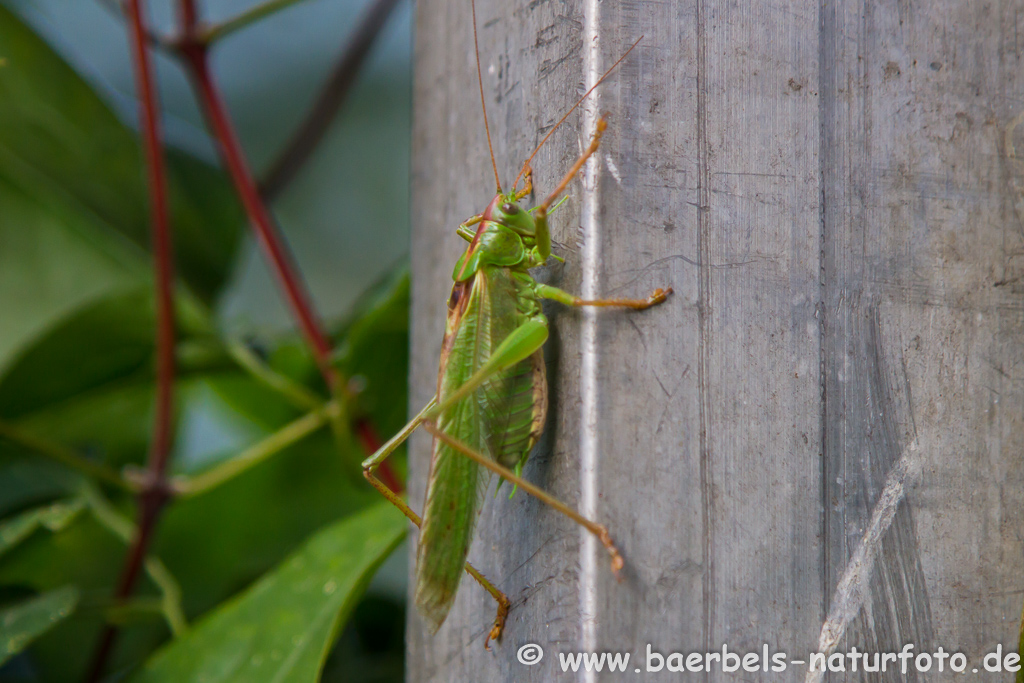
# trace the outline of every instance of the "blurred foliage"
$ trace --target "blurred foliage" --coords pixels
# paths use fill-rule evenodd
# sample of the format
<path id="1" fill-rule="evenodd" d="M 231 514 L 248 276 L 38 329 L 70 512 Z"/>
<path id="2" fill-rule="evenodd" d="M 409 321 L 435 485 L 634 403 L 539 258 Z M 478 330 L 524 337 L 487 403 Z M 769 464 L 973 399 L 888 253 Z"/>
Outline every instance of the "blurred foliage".
<path id="1" fill-rule="evenodd" d="M 37 636 L 45 632 L 60 620 L 70 615 L 78 602 L 79 595 L 77 589 L 70 586 L 54 590 L 0 610 L 0 664 L 4 663 L 13 655 L 18 653 Z"/>
<path id="2" fill-rule="evenodd" d="M 207 680 L 316 681 L 327 661 L 326 681 L 355 666 L 374 674 L 364 680 L 400 680 L 403 604 L 371 594 L 372 609 L 360 606 L 369 579 L 405 533 L 405 521 L 354 474 L 365 454 L 359 444 L 322 427 L 212 488 L 171 501 L 161 519 L 146 568 L 131 602 L 114 606 L 111 597 L 134 525 L 135 504 L 121 471 L 144 464 L 151 427 L 154 386 L 154 313 L 148 242 L 148 205 L 138 136 L 120 122 L 69 66 L 15 16 L 0 6 L 0 341 L 0 660 L 0 681 L 80 681 L 106 622 L 123 629 L 108 671 L 111 679 L 194 681 L 200 672 L 220 672 Z M 178 286 L 176 316 L 178 328 L 174 476 L 187 478 L 216 468 L 310 412 L 266 380 L 267 374 L 299 387 L 322 403 L 329 400 L 314 363 L 296 335 L 223 340 L 211 310 L 235 262 L 245 220 L 221 171 L 180 152 L 169 151 Z M 372 286 L 349 317 L 335 328 L 336 363 L 358 395 L 348 410 L 367 419 L 386 437 L 405 422 L 409 291 L 408 275 L 401 271 Z M 173 608 L 179 606 L 192 625 L 172 639 Z M 237 361 L 238 346 L 257 361 L 264 377 Z"/>
<path id="3" fill-rule="evenodd" d="M 7 192 L 17 196 L 27 215 L 17 217 L 48 226 L 57 234 L 49 237 L 74 251 L 55 263 L 66 265 L 78 260 L 81 248 L 72 237 L 85 238 L 95 250 L 88 262 L 105 256 L 135 276 L 145 276 L 149 218 L 140 147 L 136 133 L 126 128 L 70 67 L 8 11 L 0 7 L 0 47 L 7 66 L 0 71 L 0 174 Z M 170 149 L 168 158 L 177 270 L 192 291 L 208 301 L 225 282 L 243 226 L 241 210 L 227 182 L 215 168 Z M 35 254 L 47 263 L 54 263 L 52 251 L 39 249 Z M 20 230 L 23 235 L 37 232 Z"/>
<path id="4" fill-rule="evenodd" d="M 181 681 L 205 681 L 210 683 L 294 680 L 316 680 L 326 655 L 326 646 L 353 608 L 374 569 L 403 537 L 406 524 L 401 512 L 383 500 L 367 510 L 347 517 L 318 533 L 295 554 L 234 600 L 229 601 L 151 658 L 138 674 L 130 679 L 135 683 L 177 683 Z"/>

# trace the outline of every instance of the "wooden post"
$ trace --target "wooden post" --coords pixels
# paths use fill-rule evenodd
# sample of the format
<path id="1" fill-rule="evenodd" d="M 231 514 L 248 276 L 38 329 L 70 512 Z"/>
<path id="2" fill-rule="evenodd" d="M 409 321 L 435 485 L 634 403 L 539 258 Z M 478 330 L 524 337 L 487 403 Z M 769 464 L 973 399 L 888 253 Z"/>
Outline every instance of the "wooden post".
<path id="1" fill-rule="evenodd" d="M 546 436 L 524 471 L 527 478 L 606 522 L 626 557 L 625 581 L 615 583 L 606 558 L 573 524 L 521 494 L 488 499 L 470 558 L 514 600 L 506 637 L 489 653 L 482 647 L 494 610 L 489 596 L 467 579 L 445 624 L 435 636 L 410 612 L 408 678 L 412 681 L 549 681 L 563 678 L 557 655 L 582 651 L 631 652 L 627 674 L 577 674 L 581 680 L 636 680 L 635 667 L 645 671 L 647 644 L 656 652 L 786 652 L 790 661 L 835 644 L 836 651 L 962 651 L 974 667 L 998 644 L 1015 651 L 1024 578 L 1024 124 L 1024 4 L 1017 1 L 912 3 L 689 0 L 670 2 L 479 0 L 480 56 L 498 166 L 506 184 L 538 141 L 583 91 L 642 34 L 645 38 L 580 114 L 574 114 L 533 162 L 539 195 L 549 190 L 586 144 L 597 110 L 612 117 L 593 175 L 569 187 L 570 200 L 553 215 L 556 250 L 567 264 L 542 271 L 542 278 L 571 291 L 635 297 L 669 284 L 677 293 L 665 306 L 644 313 L 549 311 L 554 331 L 547 350 L 552 412 Z M 413 400 L 418 410 L 434 391 L 451 269 L 463 246 L 454 227 L 484 207 L 494 191 L 476 85 L 469 0 L 421 0 L 417 6 L 413 178 Z M 422 436 L 413 442 L 411 502 L 420 509 L 430 445 Z M 515 655 L 526 642 L 540 644 L 546 655 L 536 666 L 521 665 Z M 850 680 L 921 680 L 933 673 L 850 674 Z M 803 680 L 807 668 L 792 664 L 779 680 Z M 739 680 L 717 666 L 710 680 Z"/>

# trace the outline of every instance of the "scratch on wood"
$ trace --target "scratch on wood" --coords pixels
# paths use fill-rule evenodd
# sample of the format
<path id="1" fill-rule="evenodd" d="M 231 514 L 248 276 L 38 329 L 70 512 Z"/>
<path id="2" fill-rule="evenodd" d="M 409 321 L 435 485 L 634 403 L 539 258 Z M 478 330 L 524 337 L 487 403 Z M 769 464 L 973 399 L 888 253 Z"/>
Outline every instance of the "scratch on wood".
<path id="1" fill-rule="evenodd" d="M 622 180 L 618 169 L 616 165 L 609 154 L 605 154 L 604 158 L 607 167 L 610 173 L 615 180 L 617 184 L 621 186 Z"/>
<path id="2" fill-rule="evenodd" d="M 711 254 L 710 243 L 711 231 L 708 212 L 710 201 L 710 167 L 708 133 L 707 22 L 704 0 L 696 0 L 696 31 L 697 91 L 696 96 L 697 118 L 697 171 L 698 279 L 698 302 L 699 338 L 698 371 L 700 442 L 700 472 L 703 535 L 702 562 L 704 569 L 702 581 L 703 615 L 702 632 L 705 650 L 710 651 L 713 645 L 714 629 L 715 588 L 714 575 L 713 483 L 711 461 L 711 432 L 710 415 L 712 402 L 709 389 L 711 334 Z"/>
<path id="3" fill-rule="evenodd" d="M 582 48 L 582 44 L 574 43 L 567 52 L 557 59 L 545 59 L 540 65 L 538 69 L 538 80 L 542 80 L 546 78 L 556 71 L 561 65 L 574 56 Z"/>
<path id="4" fill-rule="evenodd" d="M 905 496 L 905 486 L 909 477 L 916 473 L 918 442 L 915 438 L 907 446 L 887 476 L 883 489 L 873 510 L 870 522 L 845 569 L 833 595 L 828 616 L 822 626 L 818 643 L 818 651 L 826 656 L 830 655 L 844 635 L 848 625 L 858 614 L 868 597 L 869 581 L 873 570 L 875 558 L 882 545 L 883 538 L 891 525 L 900 503 Z M 820 683 L 824 675 L 823 670 L 809 670 L 805 678 L 805 683 Z"/>

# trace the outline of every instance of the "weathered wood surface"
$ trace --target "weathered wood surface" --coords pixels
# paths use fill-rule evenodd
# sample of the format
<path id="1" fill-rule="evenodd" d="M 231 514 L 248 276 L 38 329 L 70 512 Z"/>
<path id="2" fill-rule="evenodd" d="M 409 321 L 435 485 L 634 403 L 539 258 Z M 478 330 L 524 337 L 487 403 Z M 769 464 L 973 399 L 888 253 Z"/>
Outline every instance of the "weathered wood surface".
<path id="1" fill-rule="evenodd" d="M 556 250 L 567 263 L 542 275 L 567 290 L 580 291 L 591 268 L 600 294 L 639 295 L 668 284 L 677 292 L 667 305 L 641 314 L 602 312 L 595 317 L 551 307 L 553 336 L 547 350 L 553 408 L 547 435 L 525 470 L 526 477 L 574 504 L 593 487 L 600 521 L 608 524 L 627 557 L 626 581 L 616 585 L 605 561 L 574 525 L 523 494 L 488 501 L 470 558 L 515 601 L 505 639 L 489 654 L 482 649 L 494 603 L 467 579 L 447 623 L 433 637 L 409 614 L 409 681 L 546 681 L 572 677 L 557 670 L 558 653 L 593 649 L 633 653 L 628 675 L 593 675 L 600 680 L 635 680 L 648 643 L 660 653 L 712 650 L 759 651 L 763 642 L 798 659 L 817 649 L 824 620 L 848 624 L 837 650 L 895 651 L 905 644 L 965 652 L 975 666 L 997 643 L 1015 647 L 1024 581 L 1024 126 L 1012 127 L 1024 111 L 1024 2 L 685 0 L 670 2 L 478 0 L 481 58 L 499 169 L 507 182 L 535 144 L 584 89 L 642 33 L 646 38 L 600 91 L 596 106 L 612 115 L 595 186 L 571 185 L 569 202 L 554 215 Z M 433 393 L 451 268 L 463 244 L 454 226 L 485 206 L 493 187 L 476 90 L 469 0 L 419 0 L 416 30 L 413 216 L 414 307 L 413 400 L 417 410 Z M 870 522 L 893 470 L 907 473 L 891 519 L 869 557 L 865 591 L 837 596 L 837 588 Z M 552 187 L 586 142 L 588 115 L 574 115 L 533 163 L 540 194 Z M 413 441 L 411 501 L 420 507 L 430 446 L 422 435 Z M 547 654 L 535 667 L 518 664 L 515 651 L 525 643 L 539 643 Z M 828 680 L 902 680 L 899 674 L 857 674 Z M 804 672 L 793 667 L 776 680 L 802 680 Z"/>

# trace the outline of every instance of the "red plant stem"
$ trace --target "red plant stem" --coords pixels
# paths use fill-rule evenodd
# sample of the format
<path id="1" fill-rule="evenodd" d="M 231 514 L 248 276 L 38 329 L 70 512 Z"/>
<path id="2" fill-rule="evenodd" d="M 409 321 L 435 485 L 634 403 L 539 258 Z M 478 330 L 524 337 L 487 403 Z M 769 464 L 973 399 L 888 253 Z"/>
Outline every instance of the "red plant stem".
<path id="1" fill-rule="evenodd" d="M 209 69 L 205 49 L 199 43 L 182 46 L 182 52 L 190 67 L 210 126 L 219 145 L 220 151 L 247 214 L 255 229 L 257 238 L 269 260 L 304 336 L 313 351 L 317 364 L 329 387 L 335 390 L 338 377 L 330 363 L 331 346 L 316 314 L 311 306 L 309 296 L 287 249 L 274 226 L 268 210 L 262 202 L 220 95 Z"/>
<path id="2" fill-rule="evenodd" d="M 131 46 L 137 86 L 140 97 L 140 122 L 144 144 L 150 204 L 155 293 L 156 327 L 156 392 L 154 404 L 153 430 L 147 462 L 146 483 L 138 497 L 138 520 L 137 529 L 126 557 L 114 596 L 116 602 L 122 601 L 131 595 L 137 580 L 160 513 L 169 498 L 166 470 L 171 446 L 175 363 L 175 340 L 173 282 L 173 260 L 166 176 L 162 151 L 158 101 L 147 43 L 147 32 L 140 0 L 129 0 L 127 5 L 130 21 Z M 106 626 L 100 638 L 87 677 L 88 682 L 100 680 L 116 640 L 117 630 L 111 626 Z"/>
<path id="3" fill-rule="evenodd" d="M 341 376 L 331 364 L 332 347 L 297 268 L 259 191 L 209 65 L 208 44 L 202 40 L 195 0 L 180 0 L 181 37 L 177 45 L 196 87 L 201 106 L 218 145 L 219 151 L 259 242 L 285 294 L 287 302 L 307 343 L 312 350 L 319 369 L 330 390 L 337 395 L 347 396 L 348 388 L 342 385 Z M 357 426 L 356 433 L 365 451 L 372 454 L 380 441 L 369 423 L 362 419 Z M 400 493 L 404 487 L 385 462 L 378 471 L 382 479 Z"/>

